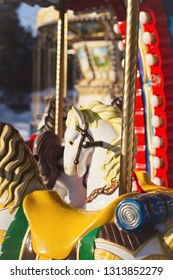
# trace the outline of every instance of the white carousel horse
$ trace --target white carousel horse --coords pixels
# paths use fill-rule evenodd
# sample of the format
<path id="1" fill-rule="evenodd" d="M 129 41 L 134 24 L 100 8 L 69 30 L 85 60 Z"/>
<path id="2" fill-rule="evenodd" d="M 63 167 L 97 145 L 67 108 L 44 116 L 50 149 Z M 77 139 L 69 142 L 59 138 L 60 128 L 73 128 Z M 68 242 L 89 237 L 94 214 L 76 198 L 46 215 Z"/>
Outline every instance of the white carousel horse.
<path id="1" fill-rule="evenodd" d="M 82 179 L 75 174 L 71 177 L 67 175 L 64 171 L 63 166 L 63 147 L 60 142 L 58 135 L 55 134 L 55 97 L 52 97 L 49 101 L 45 109 L 45 112 L 39 125 L 36 138 L 35 137 L 33 148 L 33 153 L 39 157 L 38 164 L 42 175 L 43 175 L 47 188 L 56 190 L 63 199 L 68 203 L 76 207 L 81 207 L 85 204 L 86 196 L 86 189 L 84 188 Z M 68 103 L 65 107 L 67 111 Z"/>
<path id="2" fill-rule="evenodd" d="M 118 187 L 120 167 L 121 137 L 121 110 L 110 105 L 105 105 L 100 102 L 96 101 L 88 105 L 87 107 L 78 109 L 74 107 L 68 113 L 66 122 L 67 128 L 65 132 L 64 168 L 65 172 L 69 175 L 73 175 L 76 168 L 79 178 L 85 174 L 87 166 L 87 159 L 92 153 L 87 181 L 87 196 L 93 194 L 95 198 L 90 202 L 90 198 L 87 199 L 86 209 L 93 210 L 101 209 L 107 205 L 118 196 Z"/>
<path id="3" fill-rule="evenodd" d="M 5 195 L 0 205 L 1 212 L 5 216 L 1 216 L 0 227 L 1 233 L 4 229 L 2 225 L 6 218 L 6 213 L 5 209 L 9 211 L 9 215 L 15 213 L 13 222 L 9 226 L 2 241 L 2 253 L 0 259 L 83 259 L 81 255 L 84 245 L 83 240 L 87 237 L 87 233 L 92 233 L 87 241 L 95 245 L 90 246 L 94 255 L 93 259 L 173 259 L 173 224 L 172 220 L 173 214 L 173 189 L 153 186 L 145 173 L 140 174 L 136 173 L 142 188 L 147 194 L 146 201 L 151 198 L 150 194 L 158 194 L 163 203 L 156 204 L 157 216 L 162 216 L 158 225 L 149 224 L 146 220 L 143 228 L 134 233 L 133 232 L 127 233 L 118 227 L 116 221 L 119 217 L 117 212 L 121 207 L 120 203 L 126 203 L 126 199 L 144 198 L 145 193 L 141 194 L 135 192 L 121 196 L 116 198 L 101 210 L 90 211 L 73 207 L 65 203 L 59 196 L 56 191 L 47 189 L 39 170 L 38 165 L 29 149 L 24 142 L 20 135 L 11 125 L 0 123 L 0 198 Z M 92 138 L 87 133 L 87 136 L 91 142 Z M 79 153 L 75 159 L 76 160 L 80 159 Z M 75 249 L 77 253 L 74 258 L 73 254 Z M 20 214 L 23 206 L 24 214 Z M 166 213 L 160 215 L 163 209 Z M 152 214 L 148 219 L 152 221 Z M 94 146 L 99 144 L 93 141 Z M 105 134 L 107 133 L 105 123 Z M 130 223 L 131 222 L 127 222 L 127 227 Z M 85 146 L 89 145 L 85 142 Z M 101 198 L 100 194 L 97 198 Z M 26 220 L 24 224 L 22 220 Z"/>

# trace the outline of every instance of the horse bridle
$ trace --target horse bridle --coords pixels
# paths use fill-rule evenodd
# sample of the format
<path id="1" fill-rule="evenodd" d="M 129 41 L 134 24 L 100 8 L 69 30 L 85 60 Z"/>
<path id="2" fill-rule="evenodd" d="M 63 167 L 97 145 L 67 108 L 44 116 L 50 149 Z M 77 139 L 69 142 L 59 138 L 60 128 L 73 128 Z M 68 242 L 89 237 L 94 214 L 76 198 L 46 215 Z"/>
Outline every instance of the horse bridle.
<path id="1" fill-rule="evenodd" d="M 80 164 L 79 163 L 79 159 L 81 152 L 82 148 L 97 147 L 102 147 L 103 143 L 102 141 L 94 141 L 93 137 L 88 133 L 88 127 L 89 127 L 88 123 L 85 123 L 84 129 L 80 128 L 82 127 L 76 126 L 76 130 L 81 133 L 81 137 L 78 148 L 77 153 L 75 159 L 73 163 L 76 165 Z M 90 141 L 85 142 L 85 138 L 86 138 Z"/>
<path id="2" fill-rule="evenodd" d="M 79 163 L 79 159 L 82 148 L 97 147 L 103 147 L 103 141 L 94 141 L 93 137 L 87 131 L 89 126 L 88 123 L 85 123 L 84 129 L 83 129 L 78 126 L 76 126 L 76 130 L 81 133 L 81 137 L 78 148 L 76 156 L 74 161 L 74 165 L 78 165 Z M 118 181 L 114 181 L 111 185 L 112 186 L 106 186 L 108 185 L 102 186 L 104 187 L 94 189 L 89 196 L 86 201 L 86 203 L 89 203 L 93 201 L 98 195 L 102 194 L 109 195 L 113 194 L 118 187 L 119 186 L 119 182 Z M 85 138 L 88 138 L 89 141 L 85 142 Z"/>

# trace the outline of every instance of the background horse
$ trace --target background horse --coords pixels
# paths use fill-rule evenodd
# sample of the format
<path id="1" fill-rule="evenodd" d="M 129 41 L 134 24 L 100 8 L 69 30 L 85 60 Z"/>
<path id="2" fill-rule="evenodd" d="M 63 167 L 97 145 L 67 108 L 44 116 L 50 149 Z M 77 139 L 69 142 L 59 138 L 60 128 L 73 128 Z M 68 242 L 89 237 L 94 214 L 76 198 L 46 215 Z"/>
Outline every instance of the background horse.
<path id="1" fill-rule="evenodd" d="M 0 197 L 1 201 L 0 206 L 0 223 L 1 243 L 3 243 L 6 238 L 6 232 L 14 219 L 15 215 L 25 196 L 36 189 L 44 189 L 47 187 L 45 185 L 37 164 L 30 150 L 18 132 L 12 126 L 8 124 L 0 123 L 0 184 Z"/>
<path id="2" fill-rule="evenodd" d="M 57 191 L 60 195 L 66 202 L 71 204 L 76 207 L 81 207 L 85 204 L 86 194 L 86 190 L 83 185 L 82 179 L 81 179 L 76 175 L 70 177 L 64 172 L 63 165 L 63 155 L 64 149 L 61 143 L 57 134 L 55 134 L 55 97 L 52 97 L 49 101 L 46 107 L 45 112 L 41 121 L 38 128 L 37 135 L 34 141 L 33 149 L 33 153 L 38 156 L 38 163 L 40 171 L 44 179 L 44 181 L 48 189 L 53 189 Z M 67 111 L 71 106 L 64 101 L 64 115 L 66 115 Z"/>

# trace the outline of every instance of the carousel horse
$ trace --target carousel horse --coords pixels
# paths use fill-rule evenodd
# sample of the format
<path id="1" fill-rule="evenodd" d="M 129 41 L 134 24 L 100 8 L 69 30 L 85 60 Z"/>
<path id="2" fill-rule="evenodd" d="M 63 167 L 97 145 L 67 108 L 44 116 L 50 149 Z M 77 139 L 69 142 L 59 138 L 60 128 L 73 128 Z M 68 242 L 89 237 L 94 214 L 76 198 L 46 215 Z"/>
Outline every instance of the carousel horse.
<path id="1" fill-rule="evenodd" d="M 52 189 L 56 190 L 63 199 L 68 203 L 76 207 L 81 207 L 85 204 L 86 194 L 86 190 L 83 185 L 82 179 L 75 175 L 71 177 L 67 175 L 64 171 L 63 166 L 63 153 L 64 149 L 59 139 L 58 135 L 55 134 L 55 97 L 52 97 L 49 101 L 45 109 L 45 111 L 41 121 L 40 121 L 36 135 L 33 145 L 33 154 L 38 156 L 38 163 L 40 171 L 44 179 L 46 185 L 48 189 Z M 66 116 L 66 112 L 70 107 L 67 102 L 64 101 L 64 113 Z"/>
<path id="2" fill-rule="evenodd" d="M 69 175 L 73 175 L 76 169 L 80 178 L 86 173 L 87 160 L 92 153 L 92 157 L 88 174 L 87 183 L 87 204 L 86 206 L 88 210 L 98 210 L 104 207 L 118 196 L 118 190 L 120 166 L 121 138 L 121 110 L 117 107 L 109 105 L 105 105 L 98 101 L 96 101 L 89 104 L 87 107 L 78 109 L 74 107 L 68 113 L 66 122 L 67 128 L 65 134 L 64 166 L 65 172 Z"/>
<path id="3" fill-rule="evenodd" d="M 0 210 L 1 217 L 0 222 L 0 232 L 4 234 L 1 239 L 1 254 L 0 259 L 31 259 L 109 259 L 173 259 L 173 223 L 172 219 L 173 215 L 172 211 L 173 191 L 172 189 L 156 186 L 150 182 L 146 172 L 135 171 L 136 177 L 144 193 L 134 192 L 116 197 L 111 195 L 116 192 L 119 186 L 111 189 L 104 187 L 101 195 L 94 191 L 93 199 L 103 199 L 109 192 L 110 202 L 107 201 L 102 204 L 97 203 L 99 210 L 87 210 L 73 207 L 63 201 L 56 191 L 47 189 L 40 171 L 36 160 L 17 130 L 8 124 L 0 123 L 0 195 L 1 199 Z M 115 139 L 106 146 L 108 140 L 104 137 L 100 140 L 100 132 L 97 136 L 96 131 L 99 126 L 101 119 L 101 113 L 97 114 L 96 109 L 90 118 L 91 107 L 87 119 L 91 125 L 95 116 L 97 123 L 92 128 L 92 136 L 88 130 L 88 126 L 84 123 L 85 131 L 82 135 L 82 141 L 78 139 L 73 127 L 69 130 L 68 136 L 73 136 L 72 141 L 78 140 L 78 143 L 81 147 L 74 158 L 75 162 L 79 162 L 82 158 L 82 149 L 86 149 L 88 143 L 92 142 L 92 147 L 87 148 L 90 150 L 99 149 L 102 140 L 102 149 L 107 151 L 107 161 L 103 164 L 100 159 L 99 165 L 102 166 L 103 178 L 105 177 L 106 163 L 110 163 L 113 159 L 109 157 L 109 152 L 116 151 L 113 147 Z M 133 229 L 128 227 L 131 221 L 128 222 L 128 218 L 133 216 L 127 214 L 127 221 L 123 224 L 121 217 L 124 205 L 122 204 L 127 203 L 127 199 L 131 199 L 128 203 L 128 212 L 132 208 L 130 203 L 143 203 L 137 214 L 142 217 L 142 223 Z M 110 123 L 103 121 L 104 125 L 104 135 L 110 134 Z M 9 216 L 12 215 L 11 222 L 5 228 L 5 220 L 7 216 L 7 210 Z M 82 174 L 84 168 L 77 166 L 79 174 Z M 85 148 L 82 147 L 83 138 L 90 139 L 84 143 Z M 77 132 L 81 131 L 81 127 L 77 126 Z M 111 175 L 111 167 L 106 169 Z M 146 219 L 143 215 L 146 211 L 148 215 Z M 118 177 L 114 176 L 115 181 L 118 182 Z M 109 115 L 107 111 L 105 107 L 105 115 Z M 156 221 L 152 218 L 158 215 L 160 218 L 156 217 Z M 118 131 L 116 133 L 117 139 L 119 136 Z M 115 162 L 112 167 L 116 169 Z M 95 167 L 91 164 L 90 169 Z M 88 173 L 88 177 L 92 176 Z M 96 165 L 97 173 L 98 169 Z"/>
<path id="4" fill-rule="evenodd" d="M 38 166 L 32 154 L 30 148 L 26 144 L 18 132 L 12 126 L 8 124 L 0 123 L 0 188 L 0 244 L 3 244 L 6 240 L 6 233 L 10 226 L 13 222 L 18 211 L 17 211 L 22 202 L 23 197 L 28 193 L 29 188 L 32 192 L 36 189 L 42 189 L 46 188 L 42 177 L 39 172 Z M 33 181 L 31 186 L 30 181 Z M 10 259 L 10 253 L 9 256 Z"/>

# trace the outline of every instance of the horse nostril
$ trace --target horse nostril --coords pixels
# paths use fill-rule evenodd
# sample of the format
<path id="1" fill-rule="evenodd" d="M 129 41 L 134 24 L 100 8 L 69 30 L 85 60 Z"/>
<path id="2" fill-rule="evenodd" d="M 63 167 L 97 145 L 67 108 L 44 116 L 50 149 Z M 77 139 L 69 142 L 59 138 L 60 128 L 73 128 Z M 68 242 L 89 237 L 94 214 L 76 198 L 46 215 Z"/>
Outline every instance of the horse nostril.
<path id="1" fill-rule="evenodd" d="M 69 144 L 72 145 L 73 145 L 74 142 L 73 141 L 69 141 Z"/>

